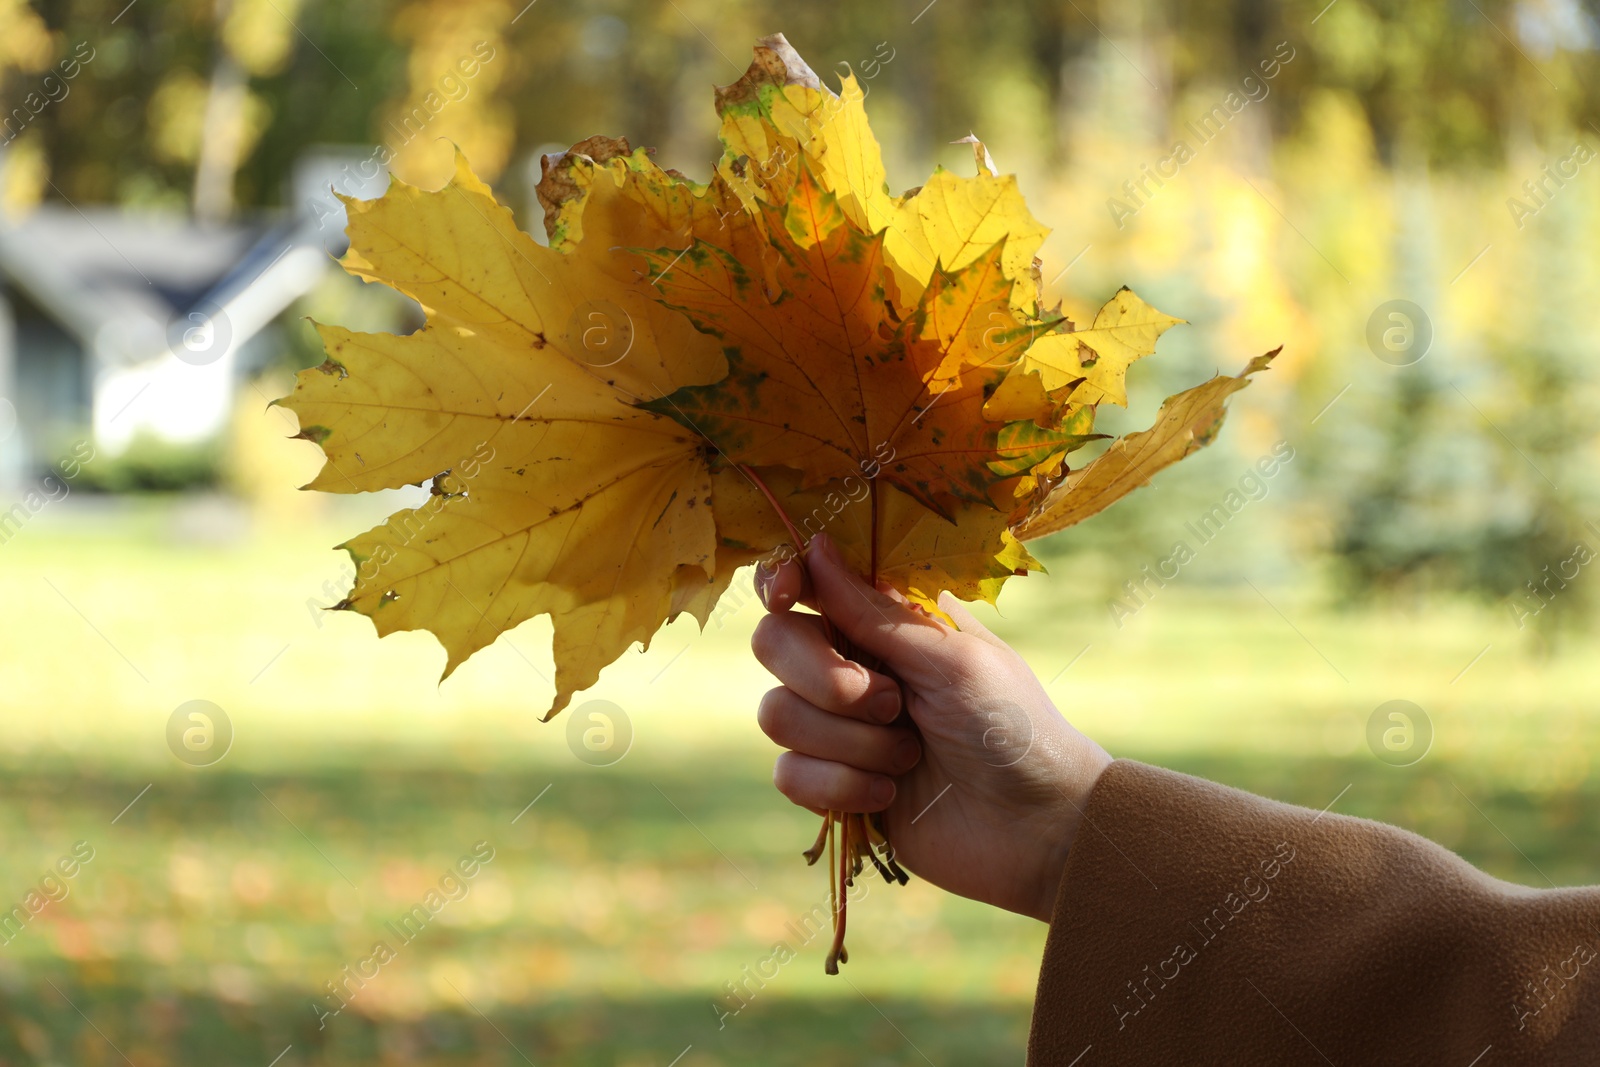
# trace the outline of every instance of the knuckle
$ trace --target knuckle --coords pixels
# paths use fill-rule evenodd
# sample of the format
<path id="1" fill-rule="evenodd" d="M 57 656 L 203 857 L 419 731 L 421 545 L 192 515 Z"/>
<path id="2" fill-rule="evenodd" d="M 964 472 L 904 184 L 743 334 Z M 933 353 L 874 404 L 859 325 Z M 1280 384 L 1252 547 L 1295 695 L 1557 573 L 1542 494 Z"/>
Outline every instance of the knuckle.
<path id="1" fill-rule="evenodd" d="M 792 754 L 785 753 L 778 758 L 774 765 L 773 777 L 774 785 L 783 796 L 798 804 L 805 802 L 801 790 L 801 780 L 798 768 Z"/>
<path id="2" fill-rule="evenodd" d="M 758 661 L 769 668 L 777 655 L 784 636 L 785 620 L 783 616 L 769 614 L 762 617 L 752 633 L 751 640 L 752 651 Z"/>
<path id="3" fill-rule="evenodd" d="M 852 661 L 846 660 L 827 674 L 827 686 L 829 699 L 840 709 L 848 708 L 866 697 L 873 687 L 873 674 L 865 667 Z"/>
<path id="4" fill-rule="evenodd" d="M 1001 652 L 984 642 L 973 639 L 961 641 L 952 647 L 950 659 L 959 681 L 969 684 L 982 684 L 1001 676 L 1009 665 L 1001 661 Z"/>
<path id="5" fill-rule="evenodd" d="M 769 690 L 762 696 L 757 709 L 757 723 L 764 733 L 775 742 L 783 743 L 788 719 L 786 709 L 789 698 L 789 690 L 780 686 Z"/>

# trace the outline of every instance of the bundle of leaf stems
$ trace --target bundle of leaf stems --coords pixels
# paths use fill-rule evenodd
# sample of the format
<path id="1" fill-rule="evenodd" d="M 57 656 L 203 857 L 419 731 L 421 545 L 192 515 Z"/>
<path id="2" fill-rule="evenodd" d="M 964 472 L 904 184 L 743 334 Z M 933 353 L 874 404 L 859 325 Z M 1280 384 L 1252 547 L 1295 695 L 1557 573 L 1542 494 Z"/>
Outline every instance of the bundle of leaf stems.
<path id="1" fill-rule="evenodd" d="M 837 975 L 840 963 L 849 962 L 845 943 L 847 920 L 847 889 L 854 885 L 854 878 L 864 870 L 864 861 L 870 861 L 887 883 L 905 885 L 909 877 L 897 862 L 878 815 L 827 810 L 822 825 L 813 844 L 803 852 L 809 866 L 817 863 L 825 847 L 828 852 L 833 938 L 825 964 L 826 974 Z M 877 672 L 892 675 L 879 661 L 855 647 L 848 637 L 836 629 L 819 606 L 818 615 L 831 645 L 843 656 Z M 741 464 L 741 468 L 766 498 L 788 531 L 802 566 L 807 542 L 792 523 L 780 503 L 753 469 Z M 870 480 L 871 561 L 868 582 L 877 585 L 877 481 Z"/>

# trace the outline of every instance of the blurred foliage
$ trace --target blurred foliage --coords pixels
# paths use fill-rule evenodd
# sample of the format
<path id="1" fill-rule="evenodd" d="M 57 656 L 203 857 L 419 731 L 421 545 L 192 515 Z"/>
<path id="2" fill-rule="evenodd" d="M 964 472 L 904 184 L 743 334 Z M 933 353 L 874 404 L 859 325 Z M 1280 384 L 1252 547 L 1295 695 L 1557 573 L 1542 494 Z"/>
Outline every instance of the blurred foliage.
<path id="1" fill-rule="evenodd" d="M 83 487 L 117 493 L 140 492 L 177 492 L 212 488 L 221 481 L 227 463 L 219 442 L 174 443 L 141 431 L 121 454 L 98 457 L 95 462 L 84 466 L 80 476 Z"/>
<path id="2" fill-rule="evenodd" d="M 146 0 L 126 10 L 115 0 L 61 0 L 29 9 L 12 0 L 0 69 L 7 98 L 24 93 L 53 56 L 87 40 L 97 52 L 91 73 L 48 124 L 49 154 L 64 194 L 75 199 L 128 202 L 189 187 L 187 170 L 160 146 L 171 118 L 157 101 L 164 86 L 204 83 L 220 57 L 243 67 L 263 125 L 260 142 L 244 152 L 237 199 L 243 205 L 281 203 L 285 176 L 305 144 L 384 142 L 388 123 L 420 102 L 481 42 L 497 55 L 427 138 L 447 137 L 465 147 L 480 172 L 497 177 L 517 153 L 602 132 L 624 132 L 638 142 L 704 150 L 711 131 L 701 113 L 707 83 L 735 78 L 755 37 L 781 28 L 820 71 L 844 62 L 860 67 L 883 40 L 896 50 L 874 90 L 893 97 L 907 145 L 929 145 L 950 130 L 986 125 L 1000 96 L 1027 107 L 1007 124 L 1038 138 L 1025 148 L 1053 166 L 1083 156 L 1066 123 L 1096 65 L 1119 58 L 1168 106 L 1240 81 L 1283 40 L 1302 46 L 1266 103 L 1275 137 L 1294 141 L 1314 123 L 1312 89 L 1344 95 L 1357 102 L 1381 160 L 1451 167 L 1504 165 L 1525 144 L 1552 142 L 1600 117 L 1600 89 L 1585 77 L 1596 41 L 1593 0 L 1340 0 L 1319 15 L 1262 0 L 1156 0 L 1076 6 L 1048 0 L 1023 0 L 997 8 L 970 0 L 942 0 L 913 24 L 902 5 L 726 5 L 710 0 L 661 5 L 634 0 L 600 0 L 575 13 L 499 0 L 364 0 L 308 5 L 288 0 Z M 186 110 L 204 111 L 203 93 Z"/>

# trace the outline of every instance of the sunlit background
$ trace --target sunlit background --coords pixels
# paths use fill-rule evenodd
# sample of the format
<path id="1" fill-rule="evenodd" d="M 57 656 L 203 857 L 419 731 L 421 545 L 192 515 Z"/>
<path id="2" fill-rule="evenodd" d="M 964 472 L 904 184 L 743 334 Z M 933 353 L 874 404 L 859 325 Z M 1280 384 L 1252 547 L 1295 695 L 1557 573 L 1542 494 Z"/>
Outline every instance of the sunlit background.
<path id="1" fill-rule="evenodd" d="M 898 193 L 942 165 L 970 174 L 975 131 L 1054 231 L 1042 254 L 1048 290 L 1079 318 L 1124 284 L 1187 321 L 1130 375 L 1131 410 L 1102 421 L 1137 429 L 1167 395 L 1282 343 L 1282 358 L 1235 402 L 1222 440 L 1109 513 L 1043 546 L 1052 574 L 1014 581 L 989 619 L 1025 652 L 1065 713 L 1111 750 L 1310 806 L 1388 820 L 1429 835 L 1500 877 L 1535 887 L 1600 882 L 1594 645 L 1600 258 L 1600 27 L 1590 0 L 1044 0 L 786 4 L 721 0 L 132 0 L 0 0 L 0 759 L 0 1065 L 613 1064 L 617 1065 L 1020 1063 L 1044 928 L 945 896 L 922 883 L 875 889 L 851 913 L 851 964 L 831 979 L 803 920 L 826 896 L 826 876 L 800 862 L 815 821 L 777 796 L 752 710 L 769 681 L 746 650 L 758 609 L 741 580 L 707 632 L 674 624 L 575 703 L 611 701 L 626 756 L 600 760 L 563 721 L 538 723 L 551 691 L 547 624 L 527 623 L 438 685 L 445 655 L 425 633 L 377 640 L 366 618 L 330 612 L 353 576 L 335 545 L 410 500 L 300 494 L 321 458 L 272 399 L 321 354 L 306 319 L 407 332 L 421 320 L 406 300 L 342 276 L 342 193 L 377 197 L 389 179 L 441 185 L 455 144 L 536 234 L 538 158 L 597 132 L 656 146 L 661 163 L 704 179 L 717 152 L 710 87 L 737 79 L 758 36 L 781 30 L 824 76 L 857 73 Z M 391 925 L 433 893 L 446 902 L 409 941 Z M 1175 578 L 1158 579 L 1180 541 L 1194 553 Z M 1258 458 L 1289 455 L 1270 479 L 1247 480 Z M 1196 524 L 1220 502 L 1229 516 L 1214 535 Z"/>

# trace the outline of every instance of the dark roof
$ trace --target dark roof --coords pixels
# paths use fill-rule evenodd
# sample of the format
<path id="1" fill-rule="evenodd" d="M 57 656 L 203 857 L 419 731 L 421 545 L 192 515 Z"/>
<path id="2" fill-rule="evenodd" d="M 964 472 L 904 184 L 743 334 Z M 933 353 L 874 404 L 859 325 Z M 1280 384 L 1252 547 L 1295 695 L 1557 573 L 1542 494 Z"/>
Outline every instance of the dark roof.
<path id="1" fill-rule="evenodd" d="M 206 300 L 230 307 L 290 251 L 299 250 L 297 278 L 305 279 L 310 239 L 287 214 L 258 215 L 223 224 L 203 224 L 183 215 L 133 212 L 101 207 L 83 208 L 47 203 L 14 225 L 0 226 L 0 271 L 88 348 L 109 326 L 114 332 L 116 352 L 132 362 L 151 357 L 165 344 L 167 326 Z M 267 321 L 315 279 L 290 286 L 290 294 L 264 315 L 248 314 L 246 319 Z M 272 286 L 274 299 L 285 295 L 283 286 Z M 317 260 L 327 261 L 320 245 L 314 245 Z"/>

